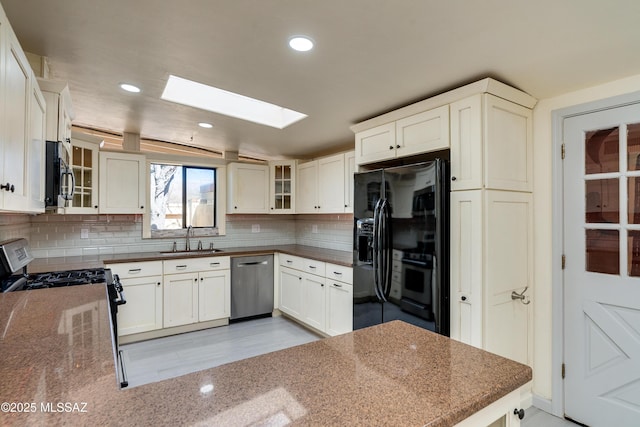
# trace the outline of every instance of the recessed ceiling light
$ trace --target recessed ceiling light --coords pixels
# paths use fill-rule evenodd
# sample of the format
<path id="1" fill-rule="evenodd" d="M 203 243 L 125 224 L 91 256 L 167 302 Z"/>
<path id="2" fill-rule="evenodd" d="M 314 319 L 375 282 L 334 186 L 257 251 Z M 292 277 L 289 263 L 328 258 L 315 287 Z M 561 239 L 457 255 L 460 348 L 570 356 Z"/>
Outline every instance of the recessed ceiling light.
<path id="1" fill-rule="evenodd" d="M 193 81 L 175 76 L 170 75 L 162 95 L 161 99 L 237 118 L 281 129 L 307 117 L 307 115 L 276 105 Z"/>
<path id="2" fill-rule="evenodd" d="M 122 89 L 128 92 L 134 93 L 138 93 L 142 90 L 140 88 L 131 84 L 125 83 L 123 83 L 119 85 Z"/>
<path id="3" fill-rule="evenodd" d="M 200 126 L 200 127 L 209 129 L 213 127 L 213 125 L 209 123 L 203 122 L 201 122 L 197 124 Z"/>
<path id="4" fill-rule="evenodd" d="M 313 40 L 305 36 L 294 36 L 289 41 L 289 46 L 293 49 L 297 51 L 305 52 L 310 50 L 313 48 L 314 44 Z"/>

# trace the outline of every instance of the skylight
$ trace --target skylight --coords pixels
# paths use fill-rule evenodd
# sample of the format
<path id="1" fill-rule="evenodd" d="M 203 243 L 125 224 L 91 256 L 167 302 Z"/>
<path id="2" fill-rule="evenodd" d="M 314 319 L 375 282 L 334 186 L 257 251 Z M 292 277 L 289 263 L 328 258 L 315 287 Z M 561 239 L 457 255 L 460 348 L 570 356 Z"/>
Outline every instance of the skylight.
<path id="1" fill-rule="evenodd" d="M 307 117 L 307 115 L 282 107 L 245 96 L 182 78 L 170 75 L 162 95 L 161 99 L 249 121 L 281 129 Z"/>

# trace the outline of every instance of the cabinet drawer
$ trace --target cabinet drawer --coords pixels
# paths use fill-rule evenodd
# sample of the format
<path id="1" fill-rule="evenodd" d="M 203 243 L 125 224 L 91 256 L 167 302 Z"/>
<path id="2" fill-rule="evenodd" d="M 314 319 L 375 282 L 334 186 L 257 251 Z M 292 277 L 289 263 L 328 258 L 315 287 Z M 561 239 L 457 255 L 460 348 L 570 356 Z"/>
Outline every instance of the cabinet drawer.
<path id="1" fill-rule="evenodd" d="M 137 277 L 141 277 L 161 275 L 163 274 L 163 270 L 162 261 L 150 261 L 146 262 L 119 263 L 106 265 L 106 268 L 110 268 L 113 274 L 117 274 L 122 279 Z"/>
<path id="2" fill-rule="evenodd" d="M 310 259 L 303 258 L 303 271 L 316 275 L 324 277 L 326 269 L 326 264 L 323 262 Z"/>
<path id="3" fill-rule="evenodd" d="M 304 263 L 304 259 L 296 256 L 281 253 L 279 256 L 279 265 L 285 267 L 292 268 L 298 270 L 303 270 Z"/>
<path id="4" fill-rule="evenodd" d="M 326 263 L 326 279 L 333 280 L 345 283 L 352 284 L 353 282 L 353 273 L 352 268 L 334 264 Z"/>
<path id="5" fill-rule="evenodd" d="M 401 261 L 393 260 L 392 263 L 392 271 L 397 272 L 401 272 L 402 270 L 402 265 Z"/>
<path id="6" fill-rule="evenodd" d="M 230 257 L 226 256 L 221 256 L 219 257 L 193 258 L 185 258 L 168 260 L 164 261 L 164 274 L 171 274 L 191 272 L 205 271 L 225 269 L 230 269 Z"/>
<path id="7" fill-rule="evenodd" d="M 393 249 L 392 252 L 392 259 L 400 261 L 402 259 L 403 255 L 403 251 L 395 249 Z"/>
<path id="8" fill-rule="evenodd" d="M 392 271 L 392 282 L 401 283 L 401 281 L 402 275 L 400 271 Z"/>

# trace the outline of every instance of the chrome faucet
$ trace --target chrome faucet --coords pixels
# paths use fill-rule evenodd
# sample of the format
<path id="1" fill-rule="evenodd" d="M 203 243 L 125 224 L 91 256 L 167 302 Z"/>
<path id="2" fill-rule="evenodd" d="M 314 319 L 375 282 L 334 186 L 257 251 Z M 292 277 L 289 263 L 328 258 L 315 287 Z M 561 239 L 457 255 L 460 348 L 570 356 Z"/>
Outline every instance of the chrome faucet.
<path id="1" fill-rule="evenodd" d="M 186 240 L 185 249 L 186 251 L 190 251 L 190 234 L 192 233 L 193 229 L 193 228 L 191 225 L 187 227 Z"/>

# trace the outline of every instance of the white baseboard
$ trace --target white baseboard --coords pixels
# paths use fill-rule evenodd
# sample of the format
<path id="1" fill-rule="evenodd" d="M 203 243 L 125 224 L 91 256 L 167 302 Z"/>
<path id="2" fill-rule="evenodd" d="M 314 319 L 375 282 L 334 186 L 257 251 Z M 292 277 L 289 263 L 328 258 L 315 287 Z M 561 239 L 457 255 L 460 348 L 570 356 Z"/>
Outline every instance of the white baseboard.
<path id="1" fill-rule="evenodd" d="M 553 414 L 553 407 L 552 403 L 550 399 L 543 398 L 535 394 L 533 394 L 533 398 L 532 403 L 535 407 L 550 414 L 556 415 L 558 414 Z"/>

